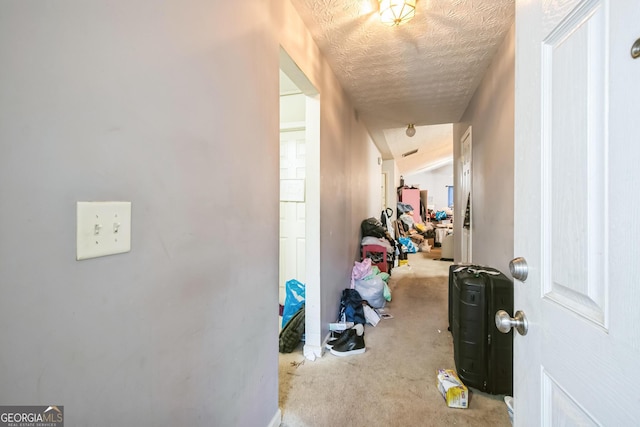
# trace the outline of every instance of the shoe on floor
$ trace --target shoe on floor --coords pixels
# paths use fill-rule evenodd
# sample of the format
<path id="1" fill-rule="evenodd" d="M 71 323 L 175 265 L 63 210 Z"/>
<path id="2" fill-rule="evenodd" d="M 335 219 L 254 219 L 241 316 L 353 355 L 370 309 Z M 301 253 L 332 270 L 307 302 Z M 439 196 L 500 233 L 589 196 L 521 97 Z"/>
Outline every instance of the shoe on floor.
<path id="1" fill-rule="evenodd" d="M 364 353 L 366 349 L 364 338 L 364 327 L 361 325 L 357 325 L 349 331 L 352 331 L 344 341 L 334 344 L 330 350 L 333 355 L 341 357 Z"/>
<path id="2" fill-rule="evenodd" d="M 334 346 L 329 350 L 332 354 L 339 357 L 360 354 L 364 353 L 366 349 L 364 339 L 365 338 L 354 333 L 351 338 L 345 342 L 339 345 Z"/>
<path id="3" fill-rule="evenodd" d="M 330 350 L 333 346 L 338 345 L 342 343 L 347 341 L 349 339 L 350 335 L 355 333 L 355 329 L 348 329 L 344 331 L 337 337 L 332 339 L 330 339 L 325 345 L 325 347 Z"/>

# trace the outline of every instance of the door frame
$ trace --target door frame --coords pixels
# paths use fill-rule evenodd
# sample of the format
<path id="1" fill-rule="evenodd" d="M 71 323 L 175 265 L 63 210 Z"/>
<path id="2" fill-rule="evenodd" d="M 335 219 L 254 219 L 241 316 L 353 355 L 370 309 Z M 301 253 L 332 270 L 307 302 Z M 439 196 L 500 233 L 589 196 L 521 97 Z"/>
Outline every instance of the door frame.
<path id="1" fill-rule="evenodd" d="M 461 247 L 460 252 L 460 261 L 464 263 L 472 263 L 472 241 L 473 219 L 470 215 L 470 226 L 467 232 L 464 226 L 464 219 L 467 203 L 467 194 L 469 194 L 470 206 L 473 206 L 473 156 L 472 133 L 472 126 L 470 125 L 464 133 L 460 140 L 460 157 L 461 161 L 460 174 L 460 197 L 457 198 L 462 204 L 458 207 L 454 206 L 454 221 L 460 222 L 461 237 L 460 238 Z M 469 144 L 468 155 L 468 162 L 469 168 L 467 177 L 465 174 L 465 157 L 464 144 L 467 139 Z M 456 191 L 454 186 L 454 192 Z"/>
<path id="2" fill-rule="evenodd" d="M 306 253 L 305 314 L 305 343 L 303 349 L 304 356 L 312 360 L 317 357 L 321 357 L 323 352 L 322 339 L 321 304 L 321 291 L 320 268 L 321 264 L 320 237 L 320 96 L 318 91 L 285 50 L 281 46 L 280 51 L 280 69 L 300 90 L 305 96 L 305 118 L 304 122 L 306 159 L 305 166 L 305 249 Z"/>

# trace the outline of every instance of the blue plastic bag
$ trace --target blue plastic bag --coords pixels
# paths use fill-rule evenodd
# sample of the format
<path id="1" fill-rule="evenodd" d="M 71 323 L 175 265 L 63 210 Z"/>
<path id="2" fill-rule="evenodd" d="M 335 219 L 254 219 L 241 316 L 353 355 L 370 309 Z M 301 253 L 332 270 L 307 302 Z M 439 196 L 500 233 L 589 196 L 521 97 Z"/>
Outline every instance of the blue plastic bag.
<path id="1" fill-rule="evenodd" d="M 399 240 L 400 244 L 406 248 L 406 252 L 409 253 L 414 253 L 418 252 L 416 247 L 410 239 L 405 237 L 401 237 L 397 240 Z"/>
<path id="2" fill-rule="evenodd" d="M 285 292 L 286 292 L 282 318 L 282 325 L 283 329 L 286 324 L 305 303 L 305 285 L 297 280 L 293 279 L 286 282 Z"/>
<path id="3" fill-rule="evenodd" d="M 445 211 L 437 211 L 435 215 L 435 219 L 438 221 L 447 219 L 447 215 Z"/>

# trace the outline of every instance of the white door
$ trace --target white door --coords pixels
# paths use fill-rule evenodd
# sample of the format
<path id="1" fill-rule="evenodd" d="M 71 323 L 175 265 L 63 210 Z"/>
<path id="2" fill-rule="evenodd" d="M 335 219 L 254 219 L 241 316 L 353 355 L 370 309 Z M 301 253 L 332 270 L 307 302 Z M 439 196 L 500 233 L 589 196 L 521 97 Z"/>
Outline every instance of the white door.
<path id="1" fill-rule="evenodd" d="M 514 334 L 514 389 L 516 426 L 640 426 L 640 308 L 640 278 L 636 267 L 640 262 L 640 195 L 638 188 L 640 97 L 640 59 L 631 59 L 631 46 L 640 35 L 640 2 L 636 0 L 531 0 L 516 2 L 516 80 L 514 253 L 528 262 L 528 279 L 515 282 L 515 310 L 523 310 L 529 322 L 528 335 Z"/>
<path id="2" fill-rule="evenodd" d="M 461 258 L 462 263 L 472 263 L 472 232 L 471 215 L 469 218 L 469 224 L 465 227 L 465 217 L 468 204 L 471 211 L 472 191 L 472 144 L 471 127 L 469 127 L 461 139 L 461 154 L 462 168 L 461 195 L 462 193 L 461 205 L 456 208 L 457 212 L 454 218 L 457 221 L 462 221 Z"/>
<path id="3" fill-rule="evenodd" d="M 285 295 L 285 283 L 293 278 L 305 284 L 306 278 L 306 270 L 305 221 L 306 213 L 305 196 L 306 160 L 305 131 L 281 131 L 280 152 L 280 178 L 281 182 L 280 209 L 280 266 L 279 293 L 280 303 L 284 303 Z"/>

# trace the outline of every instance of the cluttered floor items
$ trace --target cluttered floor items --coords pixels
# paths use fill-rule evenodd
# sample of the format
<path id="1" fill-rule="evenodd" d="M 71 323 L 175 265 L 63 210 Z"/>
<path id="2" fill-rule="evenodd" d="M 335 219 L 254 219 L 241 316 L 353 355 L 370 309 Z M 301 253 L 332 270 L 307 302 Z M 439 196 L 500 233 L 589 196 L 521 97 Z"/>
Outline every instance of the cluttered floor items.
<path id="1" fill-rule="evenodd" d="M 393 210 L 388 208 L 382 211 L 380 220 L 372 217 L 361 221 L 361 261 L 356 263 L 353 269 L 350 286 L 360 294 L 368 323 L 375 326 L 382 316 L 377 310 L 384 308 L 385 300 L 390 302 L 391 296 L 387 283 L 393 268 L 406 266 L 408 253 L 429 252 L 434 243 L 435 232 L 432 223 L 417 222 L 412 218 L 414 207 L 405 203 L 397 203 L 397 220 L 392 221 Z M 294 279 L 286 282 L 286 296 L 284 306 L 281 306 L 282 320 L 280 338 L 280 352 L 291 352 L 304 336 L 304 285 Z M 364 352 L 364 332 L 359 333 L 360 327 L 355 335 L 350 333 L 351 343 L 357 341 L 356 350 Z M 339 351 L 342 347 L 331 348 L 333 354 L 359 354 L 352 348 L 346 352 Z M 362 322 L 363 328 L 366 322 Z"/>
<path id="2" fill-rule="evenodd" d="M 386 302 L 391 301 L 391 292 L 387 284 L 392 270 L 395 264 L 398 253 L 402 254 L 402 249 L 398 250 L 398 244 L 388 231 L 388 226 L 375 218 L 368 218 L 361 222 L 361 261 L 356 261 L 352 269 L 350 287 L 343 290 L 340 301 L 338 317 L 336 322 L 330 324 L 331 337 L 325 346 L 331 354 L 341 357 L 361 354 L 366 351 L 365 336 L 365 324 L 376 326 L 383 316 L 381 312 L 384 308 Z M 384 210 L 381 218 L 387 223 L 393 213 L 389 210 Z"/>
<path id="3" fill-rule="evenodd" d="M 339 358 L 368 354 L 347 364 L 352 365 L 378 360 L 380 349 L 388 356 L 400 351 L 399 342 L 403 343 L 404 354 L 418 355 L 421 363 L 429 363 L 429 374 L 422 364 L 414 365 L 409 371 L 405 369 L 406 359 L 394 368 L 401 370 L 408 379 L 414 378 L 419 383 L 428 377 L 434 391 L 444 399 L 444 407 L 465 409 L 464 413 L 478 410 L 484 405 L 494 405 L 493 400 L 485 398 L 487 394 L 510 394 L 511 375 L 508 363 L 509 350 L 501 358 L 496 355 L 497 349 L 507 349 L 506 345 L 491 346 L 483 336 L 477 336 L 478 348 L 462 342 L 463 335 L 462 319 L 474 319 L 474 325 L 490 325 L 496 306 L 492 303 L 485 307 L 468 295 L 476 288 L 482 288 L 486 294 L 482 301 L 512 301 L 512 285 L 497 271 L 488 267 L 439 265 L 429 264 L 429 270 L 407 265 L 408 254 L 433 261 L 445 252 L 445 244 L 431 252 L 431 243 L 428 232 L 411 232 L 403 226 L 404 237 L 396 222 L 395 239 L 389 232 L 389 218 L 385 218 L 386 225 L 374 218 L 369 218 L 361 222 L 361 257 L 354 264 L 340 296 L 336 320 L 329 324 L 330 336 L 325 346 L 330 354 Z M 280 352 L 292 352 L 304 337 L 304 285 L 290 280 L 283 310 L 283 327 L 280 337 Z M 427 345 L 412 332 L 408 334 L 413 340 L 389 335 L 409 324 L 409 317 L 423 316 L 429 321 L 420 323 L 421 330 L 426 325 L 436 326 L 437 334 L 429 339 Z M 402 279 L 393 281 L 393 290 L 409 309 L 406 313 L 400 307 L 394 321 L 367 333 L 366 328 L 376 326 L 392 317 L 387 311 L 387 303 L 392 302 L 392 289 L 388 284 L 393 275 Z M 448 357 L 430 357 L 431 352 L 442 346 Z M 394 340 L 393 349 L 379 344 L 383 337 Z M 502 337 L 491 334 L 488 342 L 499 344 Z M 442 292 L 447 293 L 446 285 L 441 279 L 448 274 L 448 298 L 443 298 Z M 442 412 L 443 425 L 448 425 L 453 418 Z M 445 310 L 434 302 L 448 300 Z M 413 391 L 423 397 L 431 393 L 421 390 Z M 488 328 L 473 326 L 480 335 Z M 410 381 L 405 387 L 413 387 L 416 383 Z M 425 274 L 417 281 L 420 272 Z M 367 349 L 367 339 L 371 347 Z M 451 335 L 445 333 L 449 328 Z"/>
<path id="4" fill-rule="evenodd" d="M 350 287 L 343 292 L 337 324 L 332 330 L 332 341 L 326 346 L 333 355 L 344 356 L 364 353 L 366 349 L 364 337 L 364 328 L 367 323 L 373 326 L 389 314 L 381 312 L 386 302 L 391 300 L 391 293 L 387 283 L 393 268 L 407 265 L 407 253 L 429 252 L 431 241 L 426 238 L 432 231 L 418 228 L 425 224 L 417 224 L 412 221 L 410 225 L 403 223 L 401 233 L 397 227 L 391 227 L 392 209 L 387 209 L 381 213 L 381 220 L 372 217 L 361 221 L 361 261 L 356 261 L 352 271 Z M 304 285 L 292 279 L 286 285 L 286 296 L 282 316 L 282 330 L 280 334 L 280 352 L 291 352 L 304 337 Z M 408 217 L 404 212 L 400 217 L 406 222 Z M 354 320 L 354 314 L 361 314 L 360 318 Z M 354 326 L 346 327 L 347 322 Z"/>
<path id="5" fill-rule="evenodd" d="M 394 267 L 388 282 L 393 301 L 386 301 L 383 309 L 372 309 L 382 316 L 376 327 L 364 319 L 361 339 L 346 335 L 343 340 L 352 341 L 350 350 L 336 354 L 326 349 L 323 357 L 296 367 L 291 365 L 292 361 L 303 362 L 304 354 L 296 352 L 280 355 L 280 404 L 283 427 L 339 425 L 384 426 L 442 426 L 455 425 L 459 427 L 509 427 L 510 423 L 505 397 L 480 390 L 464 379 L 464 373 L 455 363 L 453 340 L 448 330 L 448 284 L 449 264 L 434 259 L 440 257 L 438 248 L 431 253 L 408 254 L 409 267 Z M 335 309 L 330 321 L 338 320 L 339 306 L 345 288 L 351 289 L 348 277 L 335 298 Z M 440 370 L 451 370 L 461 380 L 459 385 L 452 375 L 438 377 Z M 354 329 L 350 334 L 359 335 L 355 325 L 346 323 L 345 330 Z M 463 405 L 465 397 L 467 408 L 457 408 L 449 405 Z M 393 314 L 393 319 L 385 319 L 382 314 Z M 332 343 L 336 353 L 338 341 Z"/>
<path id="6" fill-rule="evenodd" d="M 338 317 L 336 322 L 330 324 L 331 338 L 326 345 L 331 354 L 338 356 L 347 356 L 361 354 L 366 351 L 364 336 L 364 328 L 366 324 L 376 326 L 382 318 L 392 318 L 388 313 L 382 312 L 387 301 L 391 301 L 391 292 L 387 283 L 390 277 L 388 273 L 380 271 L 379 267 L 372 265 L 371 258 L 366 258 L 354 264 L 351 277 L 351 287 L 344 289 L 341 296 Z M 279 352 L 284 353 L 290 353 L 295 349 L 304 336 L 304 316 L 305 308 L 304 303 L 305 289 L 303 284 L 295 280 L 286 283 L 286 294 L 282 317 L 282 330 L 279 336 Z"/>
<path id="7" fill-rule="evenodd" d="M 351 287 L 344 289 L 341 296 L 339 312 L 337 322 L 329 324 L 332 335 L 326 346 L 330 353 L 340 357 L 361 354 L 366 351 L 365 338 L 365 324 L 377 325 L 381 318 L 380 314 L 377 310 L 382 309 L 387 301 L 391 301 L 391 293 L 387 284 L 390 274 L 381 271 L 377 266 L 373 266 L 370 258 L 366 258 L 360 262 L 356 262 L 352 270 Z"/>

